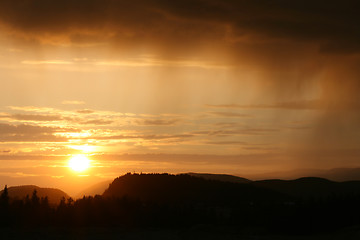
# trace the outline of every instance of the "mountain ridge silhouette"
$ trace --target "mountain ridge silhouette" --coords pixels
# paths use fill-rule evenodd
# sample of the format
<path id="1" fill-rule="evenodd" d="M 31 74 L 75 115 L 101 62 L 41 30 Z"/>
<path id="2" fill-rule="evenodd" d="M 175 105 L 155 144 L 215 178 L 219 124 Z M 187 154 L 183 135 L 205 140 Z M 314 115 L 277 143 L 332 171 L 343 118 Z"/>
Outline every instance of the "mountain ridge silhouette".
<path id="1" fill-rule="evenodd" d="M 35 189 L 39 198 L 45 197 L 48 197 L 49 203 L 54 205 L 59 204 L 60 200 L 63 198 L 67 199 L 71 197 L 68 194 L 61 190 L 57 188 L 44 188 L 34 185 L 22 185 L 18 186 L 12 186 L 8 187 L 8 193 L 10 198 L 15 200 L 18 199 L 20 200 L 25 198 L 28 194 L 30 198 L 31 197 Z M 2 194 L 4 190 L 0 190 L 0 195 Z"/>

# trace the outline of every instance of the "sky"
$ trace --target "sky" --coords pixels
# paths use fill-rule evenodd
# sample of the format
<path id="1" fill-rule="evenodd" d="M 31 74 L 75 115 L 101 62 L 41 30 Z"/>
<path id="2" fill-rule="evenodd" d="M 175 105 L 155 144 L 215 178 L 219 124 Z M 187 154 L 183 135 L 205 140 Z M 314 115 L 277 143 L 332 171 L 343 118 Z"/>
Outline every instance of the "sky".
<path id="1" fill-rule="evenodd" d="M 91 184 L 116 177 L 127 172 L 200 172 L 223 173 L 247 177 L 300 169 L 359 168 L 360 152 L 360 28 L 359 1 L 354 1 L 246 0 L 185 0 L 181 1 L 147 0 L 120 1 L 112 0 L 0 0 L 0 183 L 12 185 L 35 184 L 41 186 L 59 187 L 72 194 Z M 91 159 L 91 167 L 82 173 L 73 172 L 68 166 L 68 160 L 80 154 Z"/>

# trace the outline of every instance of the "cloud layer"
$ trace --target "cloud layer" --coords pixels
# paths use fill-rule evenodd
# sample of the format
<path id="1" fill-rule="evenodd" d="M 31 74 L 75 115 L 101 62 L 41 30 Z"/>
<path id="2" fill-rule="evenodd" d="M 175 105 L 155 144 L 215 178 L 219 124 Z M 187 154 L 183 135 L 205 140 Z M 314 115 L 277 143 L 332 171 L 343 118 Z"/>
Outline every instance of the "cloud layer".
<path id="1" fill-rule="evenodd" d="M 88 147 L 98 156 L 117 155 L 116 160 L 121 159 L 123 153 L 140 154 L 152 153 L 163 154 L 179 162 L 184 161 L 175 155 L 191 154 L 192 158 L 207 162 L 200 155 L 208 154 L 221 166 L 221 156 L 237 155 L 228 162 L 242 164 L 241 158 L 256 160 L 261 164 L 280 163 L 294 168 L 298 165 L 340 166 L 353 164 L 358 154 L 360 135 L 360 58 L 359 1 L 251 0 L 185 0 L 181 1 L 145 0 L 124 1 L 108 0 L 0 0 L 0 73 L 4 81 L 0 96 L 1 100 L 0 127 L 0 157 L 33 156 L 67 156 Z"/>
<path id="2" fill-rule="evenodd" d="M 173 45 L 179 47 L 214 43 L 233 44 L 251 38 L 259 41 L 264 38 L 269 39 L 289 39 L 297 41 L 305 41 L 317 43 L 323 51 L 329 52 L 350 53 L 360 50 L 360 35 L 358 27 L 359 16 L 356 10 L 360 7 L 358 1 L 315 1 L 307 2 L 296 0 L 291 2 L 279 0 L 269 2 L 261 0 L 257 1 L 205 0 L 168 1 L 156 0 L 136 0 L 131 2 L 108 0 L 56 0 L 52 1 L 40 0 L 17 1 L 3 0 L 0 3 L 0 20 L 3 26 L 7 27 L 10 33 L 25 37 L 41 38 L 45 41 L 49 41 L 53 38 L 60 37 L 65 38 L 72 43 L 81 44 L 112 41 L 127 45 L 146 45 L 151 44 L 159 46 L 165 44 L 166 48 Z"/>

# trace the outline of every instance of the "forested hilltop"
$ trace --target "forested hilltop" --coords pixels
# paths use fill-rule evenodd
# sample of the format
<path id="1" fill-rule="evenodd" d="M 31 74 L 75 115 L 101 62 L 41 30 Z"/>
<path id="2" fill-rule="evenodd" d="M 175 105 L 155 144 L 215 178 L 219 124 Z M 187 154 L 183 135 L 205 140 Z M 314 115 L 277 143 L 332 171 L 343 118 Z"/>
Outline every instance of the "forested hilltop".
<path id="1" fill-rule="evenodd" d="M 129 174 L 115 178 L 103 195 L 87 196 L 76 200 L 63 198 L 57 206 L 50 205 L 47 197 L 39 197 L 36 190 L 29 196 L 22 199 L 9 197 L 9 192 L 6 186 L 0 197 L 1 225 L 5 227 L 118 227 L 125 229 L 132 228 L 162 228 L 170 229 L 185 228 L 197 226 L 228 226 L 241 230 L 257 228 L 266 233 L 306 234 L 331 231 L 360 224 L 360 195 L 358 182 L 344 183 L 339 183 L 318 179 L 308 178 L 284 182 L 276 180 L 261 182 L 254 182 L 236 183 L 202 178 L 185 174 L 178 175 L 164 174 Z M 332 190 L 331 186 L 337 186 L 336 191 L 330 194 L 310 195 L 302 196 L 297 190 L 303 186 L 312 186 L 311 192 L 318 187 Z"/>

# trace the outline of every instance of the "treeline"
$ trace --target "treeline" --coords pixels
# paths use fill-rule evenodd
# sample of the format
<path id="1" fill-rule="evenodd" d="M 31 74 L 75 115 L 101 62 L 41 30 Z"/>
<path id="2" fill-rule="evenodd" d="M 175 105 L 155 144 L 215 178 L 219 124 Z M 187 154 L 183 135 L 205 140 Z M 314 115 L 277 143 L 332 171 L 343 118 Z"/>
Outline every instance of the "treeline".
<path id="1" fill-rule="evenodd" d="M 103 196 L 90 196 L 75 200 L 71 199 L 62 199 L 57 206 L 50 205 L 46 197 L 38 198 L 35 190 L 32 195 L 22 199 L 13 200 L 9 198 L 6 187 L 0 197 L 1 226 L 14 227 L 109 227 L 132 228 L 184 228 L 202 225 L 211 226 L 230 226 L 239 229 L 260 229 L 266 232 L 273 232 L 299 234 L 330 231 L 344 227 L 360 224 L 360 195 L 330 196 L 326 198 L 305 200 L 281 197 L 275 198 L 271 196 L 271 201 L 267 203 L 266 198 L 261 200 L 257 197 L 250 199 L 251 190 L 246 186 L 247 191 L 244 195 L 246 200 L 238 201 L 241 192 L 234 194 L 227 195 L 226 191 L 244 188 L 242 184 L 224 183 L 184 176 L 178 178 L 163 176 L 158 177 L 154 176 L 127 175 L 126 178 L 118 178 Z M 184 195 L 184 188 L 187 184 L 191 195 L 196 193 L 197 187 L 206 188 L 212 191 L 214 200 L 208 199 L 211 195 L 199 196 L 203 194 L 211 194 L 206 191 L 201 192 L 189 201 L 184 198 L 180 201 L 167 196 L 166 201 L 161 201 L 150 191 L 143 194 L 139 193 L 135 196 L 124 190 L 127 195 L 111 194 L 111 191 L 119 192 L 119 185 L 129 184 L 133 187 L 142 183 L 146 188 L 150 188 L 151 184 L 143 182 L 150 179 L 159 184 L 159 179 L 171 181 L 164 183 L 175 190 L 168 192 L 171 197 L 176 191 L 180 195 Z M 264 197 L 258 188 L 254 189 L 254 195 Z M 218 192 L 216 191 L 229 184 L 225 191 Z M 168 189 L 162 186 L 158 186 L 158 192 Z M 231 196 L 235 199 L 230 200 L 222 199 Z M 163 192 L 161 196 L 166 196 L 167 192 Z M 133 179 L 137 180 L 130 184 Z M 146 198 L 140 196 L 151 196 Z M 268 190 L 263 193 L 270 193 Z"/>

